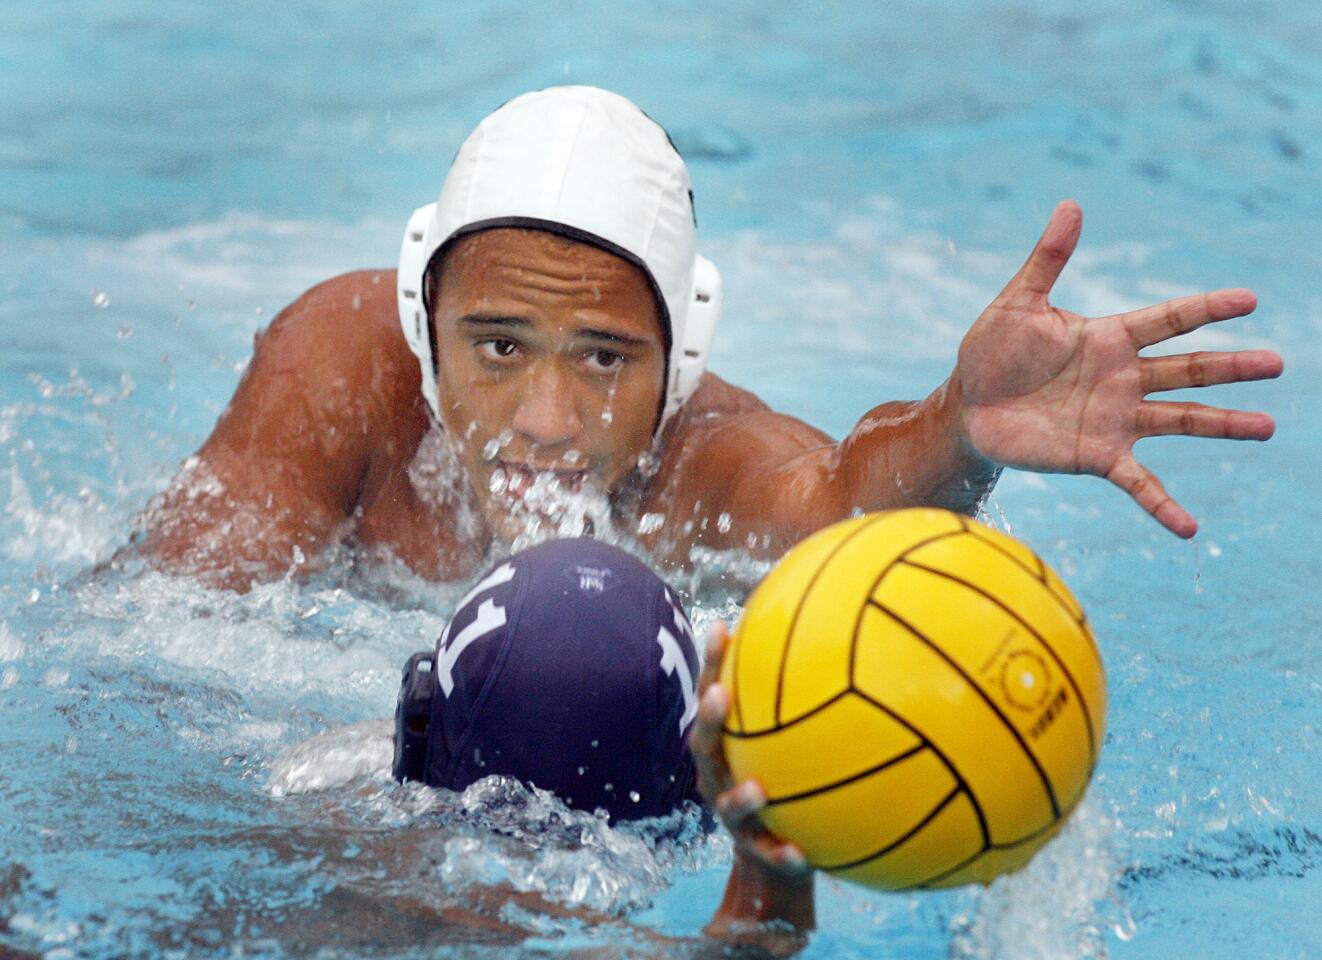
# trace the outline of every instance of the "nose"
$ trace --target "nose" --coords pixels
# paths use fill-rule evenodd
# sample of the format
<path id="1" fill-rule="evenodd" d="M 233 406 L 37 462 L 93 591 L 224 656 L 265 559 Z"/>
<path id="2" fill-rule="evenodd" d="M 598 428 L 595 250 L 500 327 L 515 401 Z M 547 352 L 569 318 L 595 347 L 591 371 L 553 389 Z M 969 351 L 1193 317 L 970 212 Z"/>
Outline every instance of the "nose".
<path id="1" fill-rule="evenodd" d="M 583 427 L 571 378 L 557 368 L 557 363 L 544 361 L 535 365 L 509 427 L 527 441 L 539 447 L 553 447 L 570 443 L 578 437 Z"/>

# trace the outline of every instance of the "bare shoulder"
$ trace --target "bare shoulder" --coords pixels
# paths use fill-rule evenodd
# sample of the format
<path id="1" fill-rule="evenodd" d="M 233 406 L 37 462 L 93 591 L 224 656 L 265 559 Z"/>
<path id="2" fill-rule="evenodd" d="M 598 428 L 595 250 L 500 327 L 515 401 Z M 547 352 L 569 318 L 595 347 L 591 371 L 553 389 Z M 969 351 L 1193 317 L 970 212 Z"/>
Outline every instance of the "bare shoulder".
<path id="1" fill-rule="evenodd" d="M 689 419 L 705 419 L 739 413 L 766 411 L 771 409 L 752 392 L 734 385 L 710 372 L 705 372 L 698 388 L 684 406 L 684 418 Z"/>
<path id="2" fill-rule="evenodd" d="M 425 424 L 425 414 L 418 407 L 420 373 L 399 327 L 392 270 L 361 270 L 334 277 L 307 290 L 255 336 L 252 362 L 207 446 L 256 443 L 267 449 L 275 440 L 274 434 L 292 430 L 304 434 L 376 436 L 404 429 L 412 433 Z"/>
<path id="3" fill-rule="evenodd" d="M 746 449 L 769 447 L 777 450 L 810 448 L 833 442 L 829 436 L 794 417 L 775 411 L 750 391 L 736 386 L 711 373 L 705 373 L 698 389 L 686 404 L 667 433 L 665 461 L 677 457 L 684 458 L 700 452 L 709 453 L 719 448 Z"/>
<path id="4" fill-rule="evenodd" d="M 702 511 L 722 511 L 750 478 L 763 478 L 801 460 L 804 454 L 834 450 L 831 437 L 794 417 L 773 410 L 751 392 L 738 388 L 711 374 L 706 374 L 698 390 L 666 430 L 659 467 L 644 499 L 644 510 L 688 517 Z"/>
<path id="5" fill-rule="evenodd" d="M 268 329 L 256 335 L 254 359 L 268 360 L 283 368 L 286 360 L 296 361 L 302 369 L 335 370 L 346 375 L 361 374 L 386 363 L 392 368 L 392 382 L 402 379 L 410 382 L 399 385 L 402 392 L 416 394 L 419 383 L 416 365 L 400 330 L 396 303 L 394 270 L 360 270 L 337 276 L 311 287 L 277 316 Z"/>
<path id="6" fill-rule="evenodd" d="M 143 550 L 162 566 L 203 575 L 227 586 L 281 574 L 299 554 L 308 556 L 341 538 L 366 489 L 410 458 L 428 423 L 418 388 L 420 373 L 398 324 L 393 270 L 365 270 L 338 276 L 312 287 L 286 308 L 255 339 L 253 357 L 230 402 L 209 438 L 171 485 L 145 512 Z"/>
<path id="7" fill-rule="evenodd" d="M 314 286 L 289 305 L 255 338 L 253 357 L 230 402 L 199 454 L 204 465 L 259 497 L 283 486 L 277 501 L 319 500 L 336 513 L 353 510 L 369 472 L 385 463 L 411 455 L 426 428 L 426 414 L 420 398 L 418 365 L 405 341 L 398 322 L 393 270 L 363 270 L 337 276 Z"/>

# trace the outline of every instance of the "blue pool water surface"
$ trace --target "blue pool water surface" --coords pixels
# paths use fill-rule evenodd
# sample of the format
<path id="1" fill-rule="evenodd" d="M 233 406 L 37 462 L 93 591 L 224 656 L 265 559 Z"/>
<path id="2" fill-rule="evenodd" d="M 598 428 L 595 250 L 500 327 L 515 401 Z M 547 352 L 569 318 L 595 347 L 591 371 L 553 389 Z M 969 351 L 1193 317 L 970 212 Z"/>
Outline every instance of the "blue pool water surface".
<path id="1" fill-rule="evenodd" d="M 692 166 L 703 250 L 723 269 L 728 300 L 712 363 L 716 372 L 840 437 L 876 402 L 924 395 L 948 375 L 961 334 L 1023 259 L 1057 199 L 1076 197 L 1085 212 L 1084 241 L 1055 293 L 1056 303 L 1094 316 L 1217 286 L 1252 286 L 1259 312 L 1188 338 L 1197 350 L 1271 345 L 1288 360 L 1281 381 L 1216 390 L 1216 402 L 1273 411 L 1279 433 L 1268 445 L 1148 440 L 1138 450 L 1204 524 L 1193 545 L 1176 541 L 1100 480 L 1007 473 L 987 512 L 1058 567 L 1091 614 L 1107 663 L 1111 694 L 1108 741 L 1086 805 L 1031 867 L 984 890 L 886 897 L 823 880 L 819 929 L 804 957 L 1003 958 L 1310 958 L 1322 933 L 1322 776 L 1318 771 L 1322 670 L 1316 560 L 1322 480 L 1318 414 L 1322 321 L 1322 15 L 1314 3 L 1171 0 L 1059 5 L 1044 0 L 773 5 L 745 0 L 574 3 L 215 4 L 12 0 L 0 9 L 0 331 L 0 748 L 0 954 L 88 957 L 491 956 L 664 951 L 654 936 L 693 937 L 720 898 L 728 842 L 618 831 L 497 783 L 458 797 L 388 783 L 382 731 L 405 655 L 431 645 L 458 593 L 386 571 L 277 582 L 240 597 L 160 575 L 89 575 L 129 536 L 136 514 L 206 436 L 250 357 L 252 335 L 306 286 L 348 268 L 392 266 L 405 217 L 434 194 L 459 140 L 482 115 L 516 92 L 562 82 L 591 82 L 626 93 L 667 126 Z M 698 624 L 739 613 L 720 593 L 698 589 Z M 503 905 L 481 899 L 493 884 L 522 893 Z M 615 919 L 595 926 L 565 912 L 577 906 Z"/>

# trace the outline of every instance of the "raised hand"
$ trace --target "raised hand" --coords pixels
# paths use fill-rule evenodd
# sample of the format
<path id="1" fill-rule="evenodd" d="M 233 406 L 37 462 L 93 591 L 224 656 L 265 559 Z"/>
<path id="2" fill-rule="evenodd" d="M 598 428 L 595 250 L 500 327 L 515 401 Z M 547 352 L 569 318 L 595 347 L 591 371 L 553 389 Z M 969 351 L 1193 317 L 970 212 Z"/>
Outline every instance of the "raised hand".
<path id="1" fill-rule="evenodd" d="M 1084 473 L 1102 476 L 1126 491 L 1161 524 L 1181 537 L 1194 536 L 1196 520 L 1166 492 L 1159 479 L 1133 457 L 1133 443 L 1148 436 L 1175 435 L 1265 441 L 1275 430 L 1270 415 L 1181 402 L 1146 400 L 1152 392 L 1273 378 L 1281 374 L 1284 361 L 1273 351 L 1199 352 L 1152 358 L 1141 357 L 1138 351 L 1213 322 L 1246 315 L 1256 307 L 1256 297 L 1246 289 L 1227 289 L 1174 300 L 1131 312 L 1090 319 L 1051 306 L 1047 296 L 1077 244 L 1083 218 L 1077 204 L 1067 200 L 1057 206 L 1039 242 L 1022 268 L 978 319 L 962 342 L 953 387 L 961 392 L 966 443 L 981 456 L 996 463 L 1039 472 Z"/>
<path id="2" fill-rule="evenodd" d="M 717 681 L 728 638 L 727 627 L 718 621 L 712 628 L 698 688 L 700 701 L 697 719 L 689 739 L 695 762 L 700 790 L 734 838 L 734 861 L 724 897 L 707 931 L 710 935 L 725 939 L 756 943 L 765 950 L 777 955 L 793 953 L 803 945 L 800 937 L 768 923 L 777 920 L 799 934 L 812 929 L 815 923 L 813 873 L 799 847 L 775 838 L 762 825 L 756 814 L 766 804 L 766 793 L 756 781 L 735 782 L 721 748 L 721 730 L 729 708 L 729 694 Z"/>

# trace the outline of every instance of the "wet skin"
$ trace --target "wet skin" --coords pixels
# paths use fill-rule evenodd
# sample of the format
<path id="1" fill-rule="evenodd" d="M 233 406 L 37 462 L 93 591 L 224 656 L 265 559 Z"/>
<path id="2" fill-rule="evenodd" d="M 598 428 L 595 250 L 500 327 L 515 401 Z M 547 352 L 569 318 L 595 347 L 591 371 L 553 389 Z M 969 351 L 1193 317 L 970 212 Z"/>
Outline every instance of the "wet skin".
<path id="1" fill-rule="evenodd" d="M 498 537 L 510 542 L 521 533 L 527 518 L 512 510 L 537 473 L 552 473 L 558 486 L 571 493 L 587 487 L 603 493 L 618 489 L 650 445 L 665 377 L 665 346 L 661 319 L 649 283 L 641 269 L 607 252 L 547 235 L 504 228 L 462 238 L 447 255 L 432 299 L 434 346 L 439 362 L 438 394 L 443 428 L 470 484 L 481 514 Z"/>
<path id="2" fill-rule="evenodd" d="M 398 559 L 426 578 L 450 581 L 474 574 L 494 539 L 510 539 L 532 470 L 555 470 L 559 485 L 600 489 L 626 531 L 644 514 L 660 515 L 661 527 L 641 537 L 659 563 L 685 564 L 693 547 L 744 548 L 767 557 L 854 511 L 930 504 L 970 512 L 1005 467 L 1106 477 L 1173 533 L 1192 537 L 1197 523 L 1132 455 L 1136 440 L 1167 435 L 1266 440 L 1275 426 L 1266 414 L 1147 399 L 1154 392 L 1276 377 L 1282 358 L 1268 349 L 1144 358 L 1139 351 L 1207 324 L 1251 313 L 1257 302 L 1247 289 L 1221 290 L 1093 320 L 1055 308 L 1047 297 L 1080 236 L 1081 214 L 1069 201 L 1058 207 L 1026 264 L 970 328 L 950 379 L 923 401 L 886 403 L 868 412 L 841 443 L 710 374 L 650 450 L 664 371 L 660 321 L 640 272 L 596 248 L 528 230 L 490 231 L 461 242 L 445 264 L 434 304 L 444 435 L 460 466 L 453 498 L 424 498 L 409 476 L 429 426 L 416 364 L 399 330 L 393 271 L 366 271 L 338 277 L 307 292 L 258 336 L 252 362 L 215 430 L 172 487 L 145 512 L 138 549 L 154 564 L 239 590 L 325 557 L 328 547 L 347 541 Z M 719 730 L 729 699 L 714 678 L 724 639 L 717 631 L 693 741 L 702 788 L 736 837 L 736 861 L 712 931 L 737 938 L 741 923 L 781 918 L 800 930 L 812 925 L 811 880 L 797 851 L 764 834 L 755 818 L 764 797 L 755 783 L 733 784 L 719 751 Z M 654 468 L 637 469 L 646 453 Z"/>
<path id="3" fill-rule="evenodd" d="M 195 464 L 145 515 L 144 551 L 154 562 L 231 587 L 280 576 L 302 557 L 309 563 L 346 539 L 401 560 L 424 577 L 447 581 L 472 574 L 494 538 L 510 539 L 510 512 L 536 468 L 557 469 L 562 486 L 587 485 L 609 495 L 622 529 L 633 530 L 644 513 L 663 521 L 641 537 L 660 563 L 685 564 L 694 545 L 776 556 L 798 539 L 855 511 L 932 504 L 970 512 L 1006 464 L 1043 472 L 1094 473 L 1123 488 L 1160 523 L 1181 536 L 1192 536 L 1197 523 L 1132 455 L 1137 439 L 1171 434 L 1265 440 L 1275 427 L 1266 414 L 1147 399 L 1151 392 L 1277 377 L 1283 361 L 1269 349 L 1142 358 L 1142 348 L 1253 310 L 1256 299 L 1246 290 L 1227 289 L 1092 320 L 1050 305 L 1047 295 L 1077 243 L 1082 218 L 1076 204 L 1060 204 L 1026 264 L 969 330 L 950 379 L 923 401 L 885 403 L 867 413 L 841 443 L 709 374 L 651 451 L 652 469 L 639 471 L 661 395 L 661 328 L 640 271 L 597 248 L 532 230 L 494 230 L 462 240 L 443 266 L 435 310 L 445 437 L 462 467 L 453 499 L 422 497 L 408 475 L 428 426 L 416 364 L 398 328 L 392 272 L 359 272 L 322 283 L 284 311 L 257 341 L 253 361 Z M 509 441 L 490 461 L 481 454 L 507 430 Z"/>

